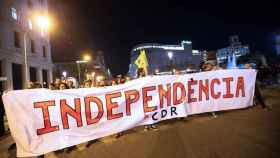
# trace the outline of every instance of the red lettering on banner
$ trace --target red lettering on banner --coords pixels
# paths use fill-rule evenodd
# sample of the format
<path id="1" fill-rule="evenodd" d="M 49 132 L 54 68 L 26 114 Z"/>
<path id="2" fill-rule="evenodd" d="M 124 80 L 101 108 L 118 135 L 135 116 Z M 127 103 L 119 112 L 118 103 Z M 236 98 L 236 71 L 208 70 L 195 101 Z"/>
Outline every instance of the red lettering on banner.
<path id="1" fill-rule="evenodd" d="M 216 99 L 220 98 L 221 94 L 221 92 L 219 92 L 215 93 L 215 84 L 221 85 L 220 84 L 220 80 L 218 79 L 213 79 L 211 82 L 210 86 L 211 96 L 215 99 Z"/>
<path id="2" fill-rule="evenodd" d="M 163 87 L 163 85 L 159 85 L 158 87 L 159 95 L 160 107 L 162 110 L 164 102 L 164 97 L 167 101 L 167 106 L 171 106 L 171 85 L 170 83 L 165 86 L 167 86 L 167 90 L 166 91 Z"/>
<path id="3" fill-rule="evenodd" d="M 242 97 L 245 97 L 245 88 L 244 77 L 240 76 L 239 76 L 237 80 L 236 93 L 236 97 L 239 97 L 239 93 L 241 90 L 242 93 Z"/>
<path id="4" fill-rule="evenodd" d="M 173 105 L 177 105 L 183 103 L 186 97 L 186 91 L 184 86 L 185 85 L 179 82 L 175 82 L 174 84 L 173 82 Z M 181 95 L 179 99 L 178 98 L 177 90 L 178 88 L 181 89 Z"/>
<path id="5" fill-rule="evenodd" d="M 229 77 L 227 78 L 223 78 L 223 80 L 226 84 L 226 94 L 223 95 L 223 98 L 233 98 L 233 94 L 231 92 L 231 82 L 233 81 L 233 77 Z"/>
<path id="6" fill-rule="evenodd" d="M 148 96 L 147 93 L 150 91 L 154 91 L 156 88 L 156 86 L 152 86 L 148 87 L 143 87 L 142 91 L 143 99 L 143 108 L 145 113 L 150 112 L 157 110 L 157 106 L 153 106 L 149 107 L 148 102 L 152 100 L 152 96 Z"/>
<path id="7" fill-rule="evenodd" d="M 104 113 L 103 107 L 103 103 L 102 102 L 99 98 L 92 96 L 87 96 L 89 97 L 85 97 L 84 101 L 85 103 L 85 107 L 86 119 L 87 125 L 98 123 L 102 117 Z M 91 102 L 94 102 L 96 105 L 98 109 L 98 113 L 96 117 L 94 118 L 92 118 L 91 113 Z"/>
<path id="8" fill-rule="evenodd" d="M 202 101 L 202 93 L 204 93 L 206 100 L 209 100 L 209 81 L 207 78 L 205 81 L 205 85 L 203 85 L 203 80 L 199 80 L 199 101 Z"/>
<path id="9" fill-rule="evenodd" d="M 64 99 L 60 100 L 60 105 L 61 115 L 63 127 L 63 129 L 69 129 L 68 115 L 69 115 L 75 119 L 77 124 L 77 127 L 79 127 L 83 126 L 82 122 L 81 111 L 81 105 L 80 98 L 75 98 L 74 100 L 75 104 L 75 108 L 74 110 L 71 106 L 67 105 L 66 100 L 67 99 Z"/>
<path id="10" fill-rule="evenodd" d="M 197 84 L 197 80 L 192 80 L 188 81 L 188 103 L 196 102 L 197 100 L 197 98 L 192 97 L 192 94 L 194 94 L 194 88 L 193 90 L 192 86 Z"/>
<path id="11" fill-rule="evenodd" d="M 124 94 L 125 94 L 126 106 L 126 115 L 129 116 L 131 115 L 131 105 L 132 103 L 136 103 L 139 99 L 139 92 L 136 90 L 128 90 L 130 91 L 125 91 Z"/>
<path id="12" fill-rule="evenodd" d="M 51 106 L 55 106 L 55 101 L 53 100 L 51 101 L 38 102 L 34 103 L 34 108 L 41 108 L 43 113 L 44 124 L 44 128 L 37 129 L 37 135 L 41 135 L 56 131 L 60 130 L 58 125 L 54 126 L 51 125 L 49 111 L 48 107 Z"/>
<path id="13" fill-rule="evenodd" d="M 112 99 L 121 97 L 121 92 L 115 92 L 117 93 L 106 94 L 105 96 L 106 100 L 107 114 L 107 119 L 110 120 L 111 120 L 123 117 L 123 113 L 118 113 L 114 114 L 113 111 L 114 108 L 118 108 L 119 106 L 117 102 L 112 102 Z"/>

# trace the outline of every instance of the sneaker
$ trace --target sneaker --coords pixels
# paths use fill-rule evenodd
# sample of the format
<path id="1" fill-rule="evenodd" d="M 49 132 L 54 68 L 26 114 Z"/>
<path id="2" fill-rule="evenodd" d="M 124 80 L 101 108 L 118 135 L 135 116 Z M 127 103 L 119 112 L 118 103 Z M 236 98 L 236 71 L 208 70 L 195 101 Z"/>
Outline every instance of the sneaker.
<path id="1" fill-rule="evenodd" d="M 217 114 L 216 116 L 215 112 L 213 112 L 211 113 L 214 118 L 217 118 Z"/>
<path id="2" fill-rule="evenodd" d="M 122 136 L 122 133 L 117 133 L 115 136 L 115 138 L 118 138 Z"/>
<path id="3" fill-rule="evenodd" d="M 158 131 L 158 129 L 155 125 L 151 125 L 151 127 L 154 131 Z"/>
<path id="4" fill-rule="evenodd" d="M 44 158 L 58 158 L 58 156 L 54 153 L 56 152 L 51 152 L 46 154 L 45 153 Z"/>
<path id="5" fill-rule="evenodd" d="M 262 109 L 265 111 L 271 111 L 273 109 L 271 107 L 267 106 L 266 107 Z"/>
<path id="6" fill-rule="evenodd" d="M 99 141 L 99 139 L 94 139 L 96 140 L 92 140 L 88 142 L 87 141 L 86 148 L 87 148 L 91 146 L 93 144 Z"/>
<path id="7" fill-rule="evenodd" d="M 77 145 L 76 146 L 78 151 L 82 151 L 85 150 L 88 143 L 88 142 L 84 143 L 81 144 Z"/>
<path id="8" fill-rule="evenodd" d="M 149 130 L 149 126 L 144 126 L 144 132 L 147 132 Z"/>
<path id="9" fill-rule="evenodd" d="M 67 148 L 66 148 L 63 150 L 67 153 L 70 153 L 78 148 L 76 146 L 72 146 Z"/>

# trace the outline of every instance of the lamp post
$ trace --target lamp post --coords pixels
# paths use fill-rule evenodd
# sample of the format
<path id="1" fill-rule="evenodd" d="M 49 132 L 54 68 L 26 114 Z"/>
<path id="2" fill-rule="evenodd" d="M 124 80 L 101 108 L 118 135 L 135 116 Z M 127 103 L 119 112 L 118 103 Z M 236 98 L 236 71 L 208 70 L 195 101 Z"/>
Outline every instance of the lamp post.
<path id="1" fill-rule="evenodd" d="M 87 63 L 88 61 L 83 60 L 79 60 L 75 62 L 77 63 L 78 76 L 78 82 L 80 85 L 81 77 L 81 71 L 80 64 L 83 63 Z"/>
<path id="2" fill-rule="evenodd" d="M 167 54 L 170 61 L 170 71 L 172 71 L 172 64 L 173 52 L 168 52 Z"/>
<path id="3" fill-rule="evenodd" d="M 82 63 L 86 63 L 90 61 L 91 60 L 91 56 L 87 54 L 86 53 L 83 57 L 83 60 L 78 60 L 76 61 L 77 65 L 78 75 L 78 82 L 80 85 L 81 79 L 81 65 Z"/>
<path id="4" fill-rule="evenodd" d="M 64 80 L 66 80 L 67 74 L 67 72 L 65 71 L 63 71 L 62 74 Z"/>
<path id="5" fill-rule="evenodd" d="M 24 56 L 25 72 L 25 78 L 26 84 L 25 82 L 26 89 L 28 86 L 29 79 L 28 66 L 28 62 L 27 45 L 27 33 L 29 32 L 25 31 L 24 32 L 24 37 L 23 35 L 24 45 Z M 47 30 L 48 30 L 50 24 L 48 18 L 49 17 L 43 16 L 38 16 L 36 19 L 37 25 L 38 23 L 39 28 L 41 31 L 41 33 Z"/>
<path id="6" fill-rule="evenodd" d="M 24 41 L 24 56 L 25 70 L 25 85 L 27 89 L 28 87 L 29 78 L 28 75 L 29 75 L 28 72 L 28 67 L 27 52 L 27 44 L 26 37 L 27 39 L 26 35 L 27 37 L 27 32 L 24 32 L 24 37 L 23 35 L 24 39 L 23 37 Z"/>

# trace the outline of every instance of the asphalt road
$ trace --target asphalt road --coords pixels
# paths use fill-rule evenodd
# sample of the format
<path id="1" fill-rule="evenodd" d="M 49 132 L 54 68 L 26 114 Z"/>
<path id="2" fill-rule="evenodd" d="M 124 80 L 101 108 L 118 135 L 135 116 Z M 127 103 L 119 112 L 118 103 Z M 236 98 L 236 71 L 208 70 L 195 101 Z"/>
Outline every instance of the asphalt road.
<path id="1" fill-rule="evenodd" d="M 275 158 L 280 157 L 280 104 L 280 89 L 271 88 L 263 91 L 267 103 L 272 107 L 272 111 L 263 111 L 260 106 L 247 109 L 224 112 L 219 112 L 217 118 L 212 117 L 210 114 L 206 114 L 191 116 L 183 120 L 172 120 L 163 122 L 158 125 L 158 131 L 152 131 L 144 132 L 142 126 L 125 132 L 123 136 L 117 139 L 112 136 L 101 139 L 87 148 L 80 150 L 76 149 L 69 153 L 64 152 L 48 154 L 46 157 L 75 158 L 79 157 L 84 158 L 170 158 L 184 157 L 189 158 Z M 8 152 L 7 148 L 12 142 L 12 138 L 8 136 L 0 138 L 0 158 L 15 157 L 15 149 Z"/>

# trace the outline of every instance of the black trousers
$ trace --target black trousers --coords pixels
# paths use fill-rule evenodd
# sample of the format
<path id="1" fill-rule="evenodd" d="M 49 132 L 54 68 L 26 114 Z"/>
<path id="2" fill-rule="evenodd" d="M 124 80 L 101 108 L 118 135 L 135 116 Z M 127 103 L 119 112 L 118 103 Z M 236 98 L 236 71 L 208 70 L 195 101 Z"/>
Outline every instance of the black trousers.
<path id="1" fill-rule="evenodd" d="M 256 100 L 260 103 L 262 108 L 267 108 L 266 104 L 265 103 L 261 94 L 259 85 L 256 83 L 255 86 L 255 96 Z"/>

